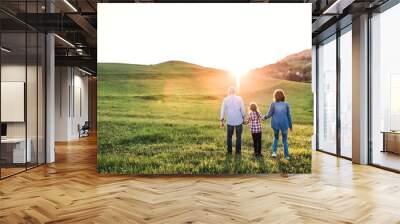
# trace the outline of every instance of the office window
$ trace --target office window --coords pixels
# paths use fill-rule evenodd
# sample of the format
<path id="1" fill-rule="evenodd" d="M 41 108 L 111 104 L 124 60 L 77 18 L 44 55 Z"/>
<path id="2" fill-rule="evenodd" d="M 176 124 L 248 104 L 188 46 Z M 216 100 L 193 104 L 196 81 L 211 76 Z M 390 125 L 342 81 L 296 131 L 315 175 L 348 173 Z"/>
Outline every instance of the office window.
<path id="1" fill-rule="evenodd" d="M 319 46 L 318 51 L 318 114 L 318 148 L 321 150 L 332 153 L 336 153 L 336 44 L 335 35 Z"/>
<path id="2" fill-rule="evenodd" d="M 340 151 L 341 149 L 341 155 L 350 158 L 352 157 L 352 37 L 351 26 L 342 31 L 340 38 L 340 102 L 340 117 L 341 125 L 340 123 L 341 131 L 340 132 L 341 136 L 340 140 L 341 144 Z"/>
<path id="3" fill-rule="evenodd" d="M 371 20 L 372 38 L 372 50 L 371 98 L 371 105 L 372 163 L 381 166 L 397 170 L 400 170 L 400 102 L 398 97 L 400 94 L 400 65 L 399 61 L 400 43 L 400 34 L 398 31 L 398 23 L 400 20 L 400 5 L 397 5 L 392 8 L 380 14 L 374 15 Z"/>

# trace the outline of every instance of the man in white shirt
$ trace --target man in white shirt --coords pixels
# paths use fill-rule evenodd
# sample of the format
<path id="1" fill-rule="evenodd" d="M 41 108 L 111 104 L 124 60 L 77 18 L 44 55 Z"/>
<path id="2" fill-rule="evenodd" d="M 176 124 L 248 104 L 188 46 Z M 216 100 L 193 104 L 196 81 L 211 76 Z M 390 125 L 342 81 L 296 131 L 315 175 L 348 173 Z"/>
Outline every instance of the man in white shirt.
<path id="1" fill-rule="evenodd" d="M 236 91 L 235 87 L 230 87 L 228 90 L 228 96 L 224 98 L 221 108 L 220 119 L 221 123 L 221 127 L 224 127 L 225 116 L 226 117 L 227 129 L 227 148 L 228 154 L 232 154 L 232 138 L 234 130 L 236 130 L 236 154 L 240 155 L 241 151 L 241 143 L 242 125 L 245 119 L 245 109 L 243 101 L 241 97 L 236 95 Z"/>

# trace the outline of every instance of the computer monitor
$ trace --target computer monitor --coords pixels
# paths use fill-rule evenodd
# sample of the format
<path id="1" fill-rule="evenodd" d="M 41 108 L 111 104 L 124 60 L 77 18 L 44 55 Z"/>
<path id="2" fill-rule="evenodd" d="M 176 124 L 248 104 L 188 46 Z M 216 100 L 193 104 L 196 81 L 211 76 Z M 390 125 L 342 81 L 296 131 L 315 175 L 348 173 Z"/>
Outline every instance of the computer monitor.
<path id="1" fill-rule="evenodd" d="M 1 123 L 1 136 L 3 137 L 7 136 L 7 124 L 5 123 Z"/>

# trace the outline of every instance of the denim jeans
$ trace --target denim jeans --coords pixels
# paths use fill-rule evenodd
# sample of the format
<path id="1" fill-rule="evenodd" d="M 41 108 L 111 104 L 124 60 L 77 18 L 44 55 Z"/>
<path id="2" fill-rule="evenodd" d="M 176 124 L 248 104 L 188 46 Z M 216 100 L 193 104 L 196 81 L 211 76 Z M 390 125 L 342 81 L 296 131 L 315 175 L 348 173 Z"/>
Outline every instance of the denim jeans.
<path id="1" fill-rule="evenodd" d="M 288 131 L 287 129 L 285 130 L 273 129 L 274 133 L 274 142 L 272 146 L 272 150 L 274 154 L 275 152 L 276 154 L 277 148 L 279 137 L 279 132 L 283 133 L 282 134 L 282 141 L 284 149 L 284 156 L 287 157 L 289 156 L 288 147 L 287 139 L 288 135 Z"/>
<path id="2" fill-rule="evenodd" d="M 227 149 L 228 153 L 232 153 L 232 137 L 235 129 L 236 131 L 236 153 L 239 154 L 241 153 L 241 141 L 242 129 L 242 125 L 233 126 L 229 125 L 227 125 Z"/>

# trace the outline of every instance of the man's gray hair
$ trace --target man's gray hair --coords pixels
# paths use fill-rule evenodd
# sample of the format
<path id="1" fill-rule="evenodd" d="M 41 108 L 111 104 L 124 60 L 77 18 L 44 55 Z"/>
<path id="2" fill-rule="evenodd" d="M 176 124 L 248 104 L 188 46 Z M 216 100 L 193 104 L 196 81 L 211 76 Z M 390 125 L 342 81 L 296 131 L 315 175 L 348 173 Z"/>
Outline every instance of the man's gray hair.
<path id="1" fill-rule="evenodd" d="M 230 86 L 232 87 L 229 87 L 228 91 L 228 95 L 235 95 L 236 93 L 236 88 L 234 86 Z"/>

